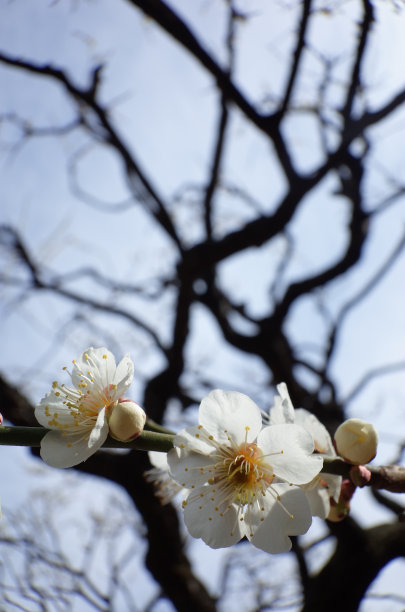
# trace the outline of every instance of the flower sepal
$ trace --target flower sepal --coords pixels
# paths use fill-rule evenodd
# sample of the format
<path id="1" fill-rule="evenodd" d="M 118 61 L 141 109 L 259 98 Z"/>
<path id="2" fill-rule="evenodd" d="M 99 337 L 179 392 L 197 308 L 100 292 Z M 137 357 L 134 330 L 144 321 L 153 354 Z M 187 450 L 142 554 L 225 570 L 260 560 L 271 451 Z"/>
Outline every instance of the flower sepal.
<path id="1" fill-rule="evenodd" d="M 345 519 L 349 515 L 350 509 L 350 502 L 353 496 L 356 489 L 356 485 L 352 481 L 348 479 L 343 479 L 341 486 L 341 490 L 339 498 L 337 502 L 331 498 L 330 503 L 330 510 L 326 520 L 333 522 L 339 522 Z"/>

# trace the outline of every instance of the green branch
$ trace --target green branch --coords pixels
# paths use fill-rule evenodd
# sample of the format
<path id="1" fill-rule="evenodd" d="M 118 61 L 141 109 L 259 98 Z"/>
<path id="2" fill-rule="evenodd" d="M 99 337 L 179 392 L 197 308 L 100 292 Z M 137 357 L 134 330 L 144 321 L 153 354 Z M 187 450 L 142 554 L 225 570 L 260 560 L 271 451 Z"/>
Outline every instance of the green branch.
<path id="1" fill-rule="evenodd" d="M 164 452 L 168 452 L 173 446 L 173 441 L 174 435 L 152 431 L 144 430 L 137 439 L 127 443 L 116 440 L 109 436 L 102 447 L 107 448 L 121 448 L 141 450 L 147 450 Z M 42 427 L 32 427 L 0 426 L 0 445 L 20 446 L 39 447 L 42 439 L 49 430 Z"/>
<path id="2" fill-rule="evenodd" d="M 102 448 L 119 448 L 150 451 L 167 452 L 173 448 L 174 433 L 163 433 L 169 431 L 159 425 L 148 421 L 147 428 L 136 439 L 126 443 L 108 437 Z M 366 484 L 374 488 L 387 490 L 393 492 L 405 493 L 405 467 L 396 465 L 392 466 L 366 466 L 371 474 L 370 480 Z M 39 447 L 42 439 L 49 430 L 41 427 L 0 426 L 0 445 Z M 333 459 L 325 458 L 322 473 L 340 475 L 344 478 L 351 479 L 353 466 L 338 458 Z"/>

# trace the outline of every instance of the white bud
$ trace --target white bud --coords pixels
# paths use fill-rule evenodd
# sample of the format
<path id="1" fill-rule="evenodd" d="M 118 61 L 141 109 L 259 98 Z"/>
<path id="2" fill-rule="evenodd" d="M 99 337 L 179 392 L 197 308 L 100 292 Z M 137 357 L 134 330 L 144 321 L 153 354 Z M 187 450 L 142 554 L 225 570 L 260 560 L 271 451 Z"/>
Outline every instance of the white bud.
<path id="1" fill-rule="evenodd" d="M 109 420 L 109 434 L 116 439 L 125 442 L 135 439 L 143 430 L 146 419 L 146 415 L 143 409 L 134 401 L 125 399 L 121 399 L 118 403 L 113 406 Z"/>
<path id="2" fill-rule="evenodd" d="M 334 440 L 338 454 L 347 461 L 355 465 L 362 465 L 367 463 L 375 457 L 377 450 L 378 437 L 375 427 L 371 424 L 356 418 L 346 420 L 336 429 Z"/>

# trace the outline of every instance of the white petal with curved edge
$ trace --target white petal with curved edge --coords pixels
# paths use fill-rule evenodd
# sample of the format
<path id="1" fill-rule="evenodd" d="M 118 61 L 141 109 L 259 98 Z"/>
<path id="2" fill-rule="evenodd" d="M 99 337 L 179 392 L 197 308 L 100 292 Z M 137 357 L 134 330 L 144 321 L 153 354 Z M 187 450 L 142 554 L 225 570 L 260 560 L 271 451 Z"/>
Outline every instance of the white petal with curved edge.
<path id="1" fill-rule="evenodd" d="M 294 423 L 295 413 L 294 407 L 291 401 L 286 384 L 282 383 L 277 386 L 278 396 L 276 395 L 274 399 L 274 406 L 270 409 L 269 420 L 270 424 Z"/>
<path id="2" fill-rule="evenodd" d="M 213 459 L 200 454 L 188 451 L 185 449 L 173 448 L 167 454 L 167 460 L 171 476 L 175 480 L 182 486 L 186 488 L 196 488 L 206 483 L 212 475 L 211 469 L 214 463 Z"/>
<path id="3" fill-rule="evenodd" d="M 169 468 L 167 458 L 167 453 L 165 452 L 152 451 L 148 451 L 148 454 L 149 460 L 154 467 L 159 469 L 163 471 L 169 471 Z"/>
<path id="4" fill-rule="evenodd" d="M 205 430 L 201 431 L 198 426 L 191 426 L 182 430 L 174 436 L 173 444 L 175 447 L 184 448 L 207 456 L 213 453 L 216 449 L 216 445 L 208 439 L 208 434 Z"/>
<path id="5" fill-rule="evenodd" d="M 106 411 L 104 407 L 99 413 L 95 424 L 91 431 L 88 442 L 89 450 L 95 446 L 99 447 L 101 445 L 97 444 L 102 437 L 104 442 L 108 434 L 109 429 L 108 424 L 106 417 Z"/>
<path id="6" fill-rule="evenodd" d="M 59 423 L 74 427 L 75 420 L 70 410 L 63 403 L 63 397 L 55 395 L 55 391 L 52 390 L 46 394 L 35 408 L 35 417 L 41 425 L 47 428 L 51 428 L 49 421 L 53 419 L 56 411 L 57 417 Z M 49 416 L 45 413 L 47 412 L 51 415 Z"/>
<path id="7" fill-rule="evenodd" d="M 83 352 L 75 362 L 72 374 L 72 379 L 75 386 L 78 386 L 83 380 L 81 374 L 87 378 L 87 388 L 91 391 L 95 391 L 102 392 L 109 387 L 109 385 L 114 383 L 114 377 L 116 369 L 116 365 L 114 355 L 104 347 L 96 348 L 90 347 Z"/>
<path id="8" fill-rule="evenodd" d="M 266 463 L 271 465 L 276 476 L 294 484 L 305 484 L 311 481 L 321 471 L 323 464 L 323 460 L 320 455 L 312 454 L 313 450 L 313 443 L 312 436 L 301 427 L 293 424 L 281 424 L 266 427 L 261 431 L 258 437 L 258 445 L 266 457 Z"/>
<path id="9" fill-rule="evenodd" d="M 328 516 L 330 508 L 330 498 L 329 493 L 327 489 L 319 486 L 313 489 L 303 489 L 309 503 L 312 516 L 317 516 L 324 520 Z"/>
<path id="10" fill-rule="evenodd" d="M 193 537 L 202 539 L 206 544 L 212 548 L 219 548 L 228 547 L 238 542 L 246 533 L 244 522 L 240 521 L 236 507 L 233 505 L 224 512 L 216 508 L 214 504 L 209 498 L 208 491 L 208 487 L 202 487 L 191 494 L 188 499 L 184 509 L 184 517 L 185 523 L 189 532 Z M 205 497 L 200 497 L 201 493 Z"/>
<path id="11" fill-rule="evenodd" d="M 320 478 L 326 482 L 329 496 L 333 498 L 337 503 L 340 496 L 342 480 L 341 476 L 323 473 L 322 473 Z"/>
<path id="12" fill-rule="evenodd" d="M 214 390 L 207 395 L 201 402 L 199 410 L 199 423 L 219 442 L 228 441 L 229 436 L 234 444 L 240 444 L 246 440 L 248 442 L 253 442 L 256 438 L 262 426 L 262 420 L 260 410 L 256 404 L 247 396 L 241 393 L 235 392 L 225 392 L 221 390 Z"/>
<path id="13" fill-rule="evenodd" d="M 297 487 L 291 487 L 281 484 L 273 487 L 280 495 L 280 503 L 274 500 L 269 503 L 269 510 L 265 519 L 256 530 L 253 537 L 248 538 L 257 547 L 267 552 L 275 554 L 286 552 L 291 549 L 291 541 L 289 536 L 307 533 L 312 521 L 309 505 L 303 491 Z M 289 517 L 293 514 L 293 518 Z"/>
<path id="14" fill-rule="evenodd" d="M 307 431 L 312 435 L 316 451 L 328 456 L 336 456 L 336 455 L 331 438 L 325 426 L 319 421 L 315 415 L 304 409 L 300 408 L 295 411 L 295 424 L 302 426 Z"/>
<path id="15" fill-rule="evenodd" d="M 134 365 L 129 355 L 130 354 L 126 354 L 119 363 L 116 369 L 113 381 L 116 386 L 117 384 L 116 395 L 116 399 L 119 399 L 123 394 L 130 386 L 132 382 L 134 374 Z"/>
<path id="16" fill-rule="evenodd" d="M 104 442 L 107 436 L 108 431 L 103 438 L 101 435 L 96 445 L 89 449 L 87 438 L 83 439 L 83 434 L 71 435 L 67 436 L 58 431 L 50 431 L 44 437 L 41 442 L 41 448 L 40 453 L 42 458 L 48 465 L 59 468 L 68 468 L 78 464 L 86 460 L 99 449 Z"/>

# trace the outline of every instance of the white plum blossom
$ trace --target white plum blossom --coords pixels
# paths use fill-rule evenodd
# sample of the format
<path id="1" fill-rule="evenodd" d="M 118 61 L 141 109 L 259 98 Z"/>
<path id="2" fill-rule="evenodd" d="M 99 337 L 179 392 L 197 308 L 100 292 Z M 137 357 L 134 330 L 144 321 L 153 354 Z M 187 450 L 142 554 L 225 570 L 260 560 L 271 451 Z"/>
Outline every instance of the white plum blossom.
<path id="1" fill-rule="evenodd" d="M 321 470 L 323 463 L 321 456 L 313 454 L 314 447 L 311 436 L 300 426 L 282 424 L 263 428 L 260 409 L 250 398 L 240 393 L 215 390 L 202 400 L 199 410 L 199 425 L 182 430 L 174 439 L 174 448 L 168 454 L 168 462 L 171 474 L 178 483 L 190 491 L 183 503 L 185 524 L 192 537 L 200 538 L 212 548 L 230 547 L 245 536 L 256 546 L 270 553 L 282 553 L 292 548 L 289 536 L 305 533 L 311 524 L 311 516 L 309 506 L 303 491 L 297 486 L 311 481 Z"/>
<path id="2" fill-rule="evenodd" d="M 274 406 L 270 409 L 269 422 L 271 425 L 283 423 L 294 423 L 302 427 L 311 434 L 314 444 L 314 452 L 321 454 L 323 457 L 332 458 L 336 457 L 336 455 L 331 438 L 326 428 L 313 414 L 303 408 L 295 409 L 292 403 L 285 383 L 280 383 L 277 388 L 279 394 L 274 397 Z M 338 503 L 341 487 L 342 477 L 340 476 L 323 473 L 318 475 L 309 483 L 302 486 L 310 505 L 312 515 L 325 519 L 328 515 L 330 511 L 330 498 Z"/>
<path id="3" fill-rule="evenodd" d="M 112 410 L 132 383 L 134 367 L 129 355 L 125 356 L 117 366 L 113 354 L 105 348 L 90 348 L 82 353 L 78 359 L 73 361 L 72 373 L 65 368 L 71 378 L 72 386 L 67 386 L 54 381 L 51 390 L 36 407 L 35 416 L 41 425 L 51 430 L 41 440 L 41 456 L 45 462 L 52 466 L 62 468 L 71 467 L 87 459 L 101 447 L 108 435 L 109 430 L 108 419 Z"/>

